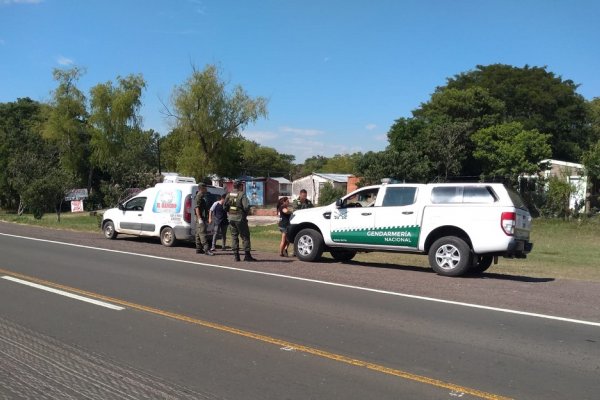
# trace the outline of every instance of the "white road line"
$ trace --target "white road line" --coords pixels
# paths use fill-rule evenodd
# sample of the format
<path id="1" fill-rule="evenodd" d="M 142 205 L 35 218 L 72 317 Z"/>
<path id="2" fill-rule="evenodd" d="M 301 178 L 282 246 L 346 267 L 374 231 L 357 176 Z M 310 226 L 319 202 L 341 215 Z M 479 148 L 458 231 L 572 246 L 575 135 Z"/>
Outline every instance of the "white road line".
<path id="1" fill-rule="evenodd" d="M 2 276 L 2 280 L 3 279 L 11 281 L 32 287 L 67 297 L 90 303 L 96 305 L 119 311 L 124 310 L 125 308 L 104 302 L 74 294 L 60 290 L 45 286 L 34 283 L 9 276 Z"/>
<path id="2" fill-rule="evenodd" d="M 0 233 L 0 236 L 4 236 L 48 243 L 120 254 L 142 257 L 159 260 L 203 266 L 234 271 L 301 281 L 356 290 L 394 296 L 439 303 L 498 312 L 551 320 L 571 323 L 591 326 L 600 327 L 600 322 L 582 320 L 516 310 L 487 306 L 476 304 L 442 299 L 383 290 L 319 280 L 266 272 L 199 262 L 169 258 L 138 253 L 115 250 L 43 239 Z"/>

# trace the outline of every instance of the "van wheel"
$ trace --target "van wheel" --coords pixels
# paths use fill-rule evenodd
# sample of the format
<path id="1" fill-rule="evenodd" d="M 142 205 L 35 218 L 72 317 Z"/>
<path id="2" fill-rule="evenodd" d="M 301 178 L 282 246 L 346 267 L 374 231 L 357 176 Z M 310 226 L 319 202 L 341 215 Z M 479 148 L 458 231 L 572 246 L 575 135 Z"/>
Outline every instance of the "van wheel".
<path id="1" fill-rule="evenodd" d="M 337 249 L 333 250 L 333 248 L 330 252 L 330 253 L 334 260 L 342 262 L 347 262 L 353 259 L 357 252 L 352 250 Z"/>
<path id="2" fill-rule="evenodd" d="M 175 245 L 176 241 L 175 235 L 173 229 L 169 227 L 166 227 L 161 230 L 160 236 L 161 244 L 167 247 L 172 247 Z"/>
<path id="3" fill-rule="evenodd" d="M 116 238 L 117 237 L 117 233 L 115 229 L 114 224 L 112 221 L 108 221 L 104 223 L 103 228 L 103 233 L 105 238 L 111 240 Z"/>
<path id="4" fill-rule="evenodd" d="M 474 255 L 475 258 L 474 263 L 469 270 L 469 272 L 476 273 L 482 273 L 489 269 L 492 264 L 493 260 L 493 256 L 489 255 L 485 255 L 481 256 L 478 255 Z"/>
<path id="5" fill-rule="evenodd" d="M 321 234 L 315 230 L 311 229 L 303 229 L 296 236 L 294 244 L 295 254 L 299 260 L 311 262 L 320 258 L 323 252 L 324 245 L 323 242 L 323 238 Z"/>
<path id="6" fill-rule="evenodd" d="M 435 272 L 444 276 L 458 276 L 463 275 L 469 270 L 471 258 L 471 253 L 469 245 L 463 239 L 452 236 L 448 236 L 436 240 L 431 247 L 428 254 L 430 265 Z"/>

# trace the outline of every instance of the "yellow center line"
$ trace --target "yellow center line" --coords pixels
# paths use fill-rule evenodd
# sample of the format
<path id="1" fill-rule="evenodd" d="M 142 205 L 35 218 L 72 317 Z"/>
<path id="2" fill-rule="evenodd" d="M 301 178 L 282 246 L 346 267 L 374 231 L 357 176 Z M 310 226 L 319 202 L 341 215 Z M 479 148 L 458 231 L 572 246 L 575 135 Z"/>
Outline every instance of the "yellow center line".
<path id="1" fill-rule="evenodd" d="M 154 314 L 200 326 L 209 328 L 279 346 L 291 348 L 301 352 L 386 374 L 452 391 L 466 394 L 488 400 L 510 400 L 510 398 L 462 386 L 416 374 L 357 359 L 315 348 L 294 343 L 249 331 L 239 329 L 216 323 L 199 319 L 192 317 L 134 303 L 124 300 L 103 295 L 44 280 L 30 276 L 6 270 L 0 268 L 0 273 L 44 285 L 90 297 L 127 307 L 133 309 Z"/>

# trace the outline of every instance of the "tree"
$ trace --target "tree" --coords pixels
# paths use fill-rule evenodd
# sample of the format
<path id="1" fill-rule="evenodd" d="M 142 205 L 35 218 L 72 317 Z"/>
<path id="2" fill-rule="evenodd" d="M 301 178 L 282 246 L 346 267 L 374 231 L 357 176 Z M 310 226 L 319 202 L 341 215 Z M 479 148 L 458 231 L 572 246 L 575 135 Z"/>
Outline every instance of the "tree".
<path id="1" fill-rule="evenodd" d="M 379 184 L 383 178 L 398 178 L 402 172 L 398 170 L 398 159 L 399 157 L 395 150 L 388 148 L 386 151 L 374 152 L 370 151 L 364 154 L 357 163 L 357 175 L 361 177 L 360 184 L 363 185 Z"/>
<path id="2" fill-rule="evenodd" d="M 40 133 L 45 122 L 44 117 L 44 105 L 28 98 L 23 98 L 13 102 L 0 104 L 0 206 L 11 209 L 22 209 L 23 204 L 20 200 L 20 195 L 14 184 L 14 176 L 11 172 L 10 165 L 27 154 L 44 154 L 40 151 L 44 148 L 44 142 Z"/>
<path id="3" fill-rule="evenodd" d="M 241 173 L 245 175 L 258 176 L 281 176 L 290 177 L 293 167 L 293 162 L 295 158 L 293 155 L 279 153 L 273 148 L 260 145 L 254 141 L 242 140 L 242 156 L 240 161 Z"/>
<path id="4" fill-rule="evenodd" d="M 584 153 L 581 160 L 585 168 L 587 176 L 596 180 L 600 179 L 600 139 Z"/>
<path id="5" fill-rule="evenodd" d="M 103 174 L 103 181 L 100 185 L 105 194 L 112 193 L 104 198 L 105 204 L 114 204 L 118 198 L 115 188 L 125 189 L 129 187 L 146 187 L 154 182 L 157 169 L 157 146 L 158 134 L 153 131 L 142 131 L 141 126 L 141 117 L 139 113 L 141 106 L 141 97 L 146 85 L 142 75 L 130 75 L 126 77 L 118 77 L 116 86 L 111 82 L 95 85 L 90 92 L 90 121 L 92 133 L 91 140 L 91 164 Z"/>
<path id="6" fill-rule="evenodd" d="M 318 205 L 326 205 L 334 202 L 346 194 L 346 190 L 343 188 L 335 188 L 331 183 L 327 182 L 320 188 L 319 195 Z"/>
<path id="7" fill-rule="evenodd" d="M 320 155 L 316 155 L 308 158 L 301 164 L 296 165 L 293 174 L 292 178 L 297 179 L 302 177 L 307 176 L 315 172 L 322 172 L 323 167 L 328 162 L 328 158 Z"/>
<path id="8" fill-rule="evenodd" d="M 542 67 L 517 67 L 499 64 L 485 66 L 479 65 L 473 70 L 459 74 L 449 79 L 446 86 L 437 88 L 436 93 L 450 89 L 466 90 L 470 88 L 484 88 L 493 98 L 503 102 L 505 109 L 502 122 L 520 121 L 526 130 L 536 129 L 549 135 L 553 157 L 568 161 L 577 161 L 587 146 L 588 129 L 586 128 L 587 110 L 584 98 L 576 92 L 578 85 L 571 80 L 565 80 Z"/>
<path id="9" fill-rule="evenodd" d="M 198 149 L 198 157 L 202 159 L 202 176 L 214 173 L 223 176 L 228 176 L 231 158 L 227 156 L 231 147 L 239 144 L 236 140 L 240 139 L 240 131 L 249 124 L 255 122 L 258 118 L 267 116 L 267 99 L 260 97 L 253 99 L 244 90 L 241 86 L 235 86 L 231 92 L 227 92 L 227 84 L 221 79 L 219 71 L 215 65 L 207 65 L 204 70 L 200 71 L 194 68 L 191 76 L 185 83 L 175 88 L 172 97 L 173 112 L 168 111 L 168 115 L 175 118 L 176 127 L 184 136 L 184 141 L 191 147 Z"/>
<path id="10" fill-rule="evenodd" d="M 332 157 L 327 159 L 325 163 L 320 170 L 320 172 L 328 173 L 357 174 L 357 166 L 358 162 L 362 157 L 362 153 L 354 153 L 352 154 L 337 154 Z"/>
<path id="11" fill-rule="evenodd" d="M 495 176 L 510 177 L 514 183 L 520 174 L 532 174 L 538 172 L 540 168 L 539 164 L 540 160 L 551 157 L 550 137 L 535 130 L 526 130 L 520 122 L 512 122 L 481 129 L 472 136 L 476 149 L 473 155 L 483 162 L 483 174 L 487 176 Z"/>
<path id="12" fill-rule="evenodd" d="M 88 115 L 86 107 L 86 97 L 75 85 L 84 72 L 81 68 L 75 67 L 70 69 L 54 69 L 53 74 L 54 78 L 58 83 L 58 87 L 54 90 L 47 121 L 44 128 L 44 137 L 54 142 L 58 148 L 60 164 L 71 176 L 77 177 L 78 183 L 86 183 L 89 190 L 91 186 L 92 171 L 89 164 L 90 146 L 90 137 L 87 122 Z"/>

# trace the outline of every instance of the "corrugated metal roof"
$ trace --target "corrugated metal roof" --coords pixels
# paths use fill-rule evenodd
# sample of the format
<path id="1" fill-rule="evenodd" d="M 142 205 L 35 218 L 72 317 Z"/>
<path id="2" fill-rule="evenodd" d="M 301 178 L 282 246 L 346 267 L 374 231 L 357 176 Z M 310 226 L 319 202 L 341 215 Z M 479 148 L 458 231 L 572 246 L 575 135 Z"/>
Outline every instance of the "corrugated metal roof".
<path id="1" fill-rule="evenodd" d="M 277 181 L 281 184 L 288 184 L 293 183 L 284 177 L 272 177 L 270 178 Z"/>
<path id="2" fill-rule="evenodd" d="M 351 174 L 340 174 L 320 173 L 314 173 L 314 175 L 316 175 L 328 180 L 336 182 L 340 182 L 347 183 L 349 177 L 354 176 Z"/>

